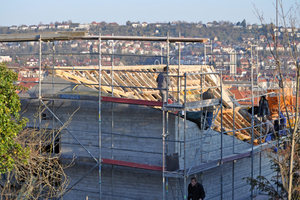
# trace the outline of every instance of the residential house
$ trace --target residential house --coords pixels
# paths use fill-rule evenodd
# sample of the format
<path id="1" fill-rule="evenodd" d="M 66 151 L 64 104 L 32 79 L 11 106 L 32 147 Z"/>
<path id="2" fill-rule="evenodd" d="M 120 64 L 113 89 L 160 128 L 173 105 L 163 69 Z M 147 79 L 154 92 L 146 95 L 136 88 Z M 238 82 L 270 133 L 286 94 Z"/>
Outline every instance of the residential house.
<path id="1" fill-rule="evenodd" d="M 120 26 L 115 22 L 111 23 L 109 23 L 108 26 Z"/>
<path id="2" fill-rule="evenodd" d="M 257 81 L 259 86 L 264 89 L 268 89 L 268 80 L 264 77 L 259 77 Z"/>
<path id="3" fill-rule="evenodd" d="M 229 75 L 222 75 L 222 81 L 235 81 L 234 77 Z"/>
<path id="4" fill-rule="evenodd" d="M 152 52 L 153 55 L 161 55 L 161 50 L 157 49 L 153 49 Z"/>
<path id="5" fill-rule="evenodd" d="M 212 27 L 213 25 L 213 23 L 209 22 L 206 24 L 206 27 Z"/>
<path id="6" fill-rule="evenodd" d="M 259 40 L 262 42 L 266 42 L 267 40 L 266 36 L 265 35 L 261 35 Z"/>
<path id="7" fill-rule="evenodd" d="M 92 47 L 92 52 L 94 53 L 98 53 L 98 46 L 94 45 Z"/>
<path id="8" fill-rule="evenodd" d="M 47 29 L 49 26 L 44 24 L 40 24 L 39 26 L 38 24 L 38 29 L 41 30 Z"/>
<path id="9" fill-rule="evenodd" d="M 219 47 L 215 47 L 214 49 L 213 47 L 213 52 L 216 53 L 217 52 L 221 52 L 221 49 Z"/>
<path id="10" fill-rule="evenodd" d="M 93 21 L 91 24 L 91 26 L 97 26 L 99 24 L 97 22 Z"/>
<path id="11" fill-rule="evenodd" d="M 70 46 L 73 48 L 74 48 L 78 47 L 78 43 L 76 41 L 74 44 L 73 42 Z"/>
<path id="12" fill-rule="evenodd" d="M 27 30 L 28 28 L 28 26 L 26 25 L 22 25 L 18 28 L 21 30 Z"/>
<path id="13" fill-rule="evenodd" d="M 256 50 L 261 51 L 265 48 L 261 45 L 257 45 L 255 48 Z"/>
<path id="14" fill-rule="evenodd" d="M 151 43 L 149 42 L 144 42 L 143 45 L 145 48 L 150 48 L 151 47 Z"/>
<path id="15" fill-rule="evenodd" d="M 143 27 L 147 27 L 148 25 L 148 23 L 147 22 L 143 22 L 141 26 Z"/>
<path id="16" fill-rule="evenodd" d="M 121 52 L 123 53 L 127 53 L 128 52 L 128 48 L 126 47 L 122 47 Z"/>
<path id="17" fill-rule="evenodd" d="M 284 46 L 280 44 L 277 45 L 277 50 L 280 51 L 284 51 Z"/>
<path id="18" fill-rule="evenodd" d="M 32 56 L 31 58 L 30 56 L 29 60 L 28 58 L 26 64 L 29 66 L 37 66 L 38 64 L 38 60 Z"/>
<path id="19" fill-rule="evenodd" d="M 133 25 L 131 26 L 135 28 L 140 26 L 142 25 L 138 22 L 134 22 L 130 25 Z"/>
<path id="20" fill-rule="evenodd" d="M 237 70 L 236 77 L 242 77 L 246 76 L 247 72 L 248 71 L 242 68 L 238 67 L 237 66 Z"/>
<path id="21" fill-rule="evenodd" d="M 78 25 L 78 29 L 87 29 L 87 31 L 90 27 L 90 24 L 88 23 L 83 23 L 85 24 L 80 24 Z"/>
<path id="22" fill-rule="evenodd" d="M 142 43 L 138 41 L 133 44 L 133 45 L 135 48 L 139 48 L 141 44 Z"/>
<path id="23" fill-rule="evenodd" d="M 50 61 L 48 60 L 50 59 L 46 59 L 42 61 L 41 64 L 43 66 L 51 66 L 54 64 Z"/>
<path id="24" fill-rule="evenodd" d="M 131 47 L 128 47 L 128 53 L 135 54 L 135 48 Z"/>
<path id="25" fill-rule="evenodd" d="M 131 46 L 133 43 L 133 41 L 125 41 L 125 42 L 124 46 L 127 47 Z"/>
<path id="26" fill-rule="evenodd" d="M 223 46 L 222 49 L 223 52 L 228 53 L 229 53 L 234 50 L 234 48 L 230 46 Z"/>
<path id="27" fill-rule="evenodd" d="M 11 62 L 12 60 L 13 59 L 9 56 L 0 56 L 0 63 L 3 62 Z"/>
<path id="28" fill-rule="evenodd" d="M 273 51 L 274 50 L 274 46 L 276 45 L 272 44 L 268 45 L 270 44 L 268 44 L 265 49 L 268 51 Z"/>
<path id="29" fill-rule="evenodd" d="M 47 27 L 50 29 L 55 29 L 55 24 L 51 24 Z"/>
<path id="30" fill-rule="evenodd" d="M 249 63 L 247 59 L 246 58 L 242 58 L 241 60 L 240 58 L 241 68 L 249 68 Z"/>
<path id="31" fill-rule="evenodd" d="M 30 28 L 28 29 L 35 30 L 38 28 L 36 25 L 32 25 L 28 27 Z"/>
<path id="32" fill-rule="evenodd" d="M 137 54 L 144 54 L 144 52 L 143 48 L 137 48 L 136 51 L 137 49 Z"/>
<path id="33" fill-rule="evenodd" d="M 172 21 L 171 24 L 171 26 L 177 26 L 178 22 L 176 21 Z"/>
<path id="34" fill-rule="evenodd" d="M 69 29 L 70 28 L 69 24 L 58 24 L 57 27 L 59 29 Z"/>
<path id="35" fill-rule="evenodd" d="M 13 25 L 8 29 L 14 30 L 18 30 L 18 26 L 14 25 Z"/>

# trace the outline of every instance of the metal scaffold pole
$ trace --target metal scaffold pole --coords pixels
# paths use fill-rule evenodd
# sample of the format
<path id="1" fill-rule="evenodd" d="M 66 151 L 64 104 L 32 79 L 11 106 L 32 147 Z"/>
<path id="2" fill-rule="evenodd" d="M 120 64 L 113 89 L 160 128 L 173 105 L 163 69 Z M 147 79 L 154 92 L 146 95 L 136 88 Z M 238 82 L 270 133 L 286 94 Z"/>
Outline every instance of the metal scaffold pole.
<path id="1" fill-rule="evenodd" d="M 52 49 L 53 51 L 52 66 L 53 67 L 52 72 L 53 76 L 52 74 L 52 94 L 54 94 L 54 59 L 55 51 L 54 40 L 53 42 L 53 49 Z M 52 153 L 55 153 L 55 136 L 56 138 L 54 128 L 54 123 L 55 121 L 53 116 L 52 119 L 52 136 L 53 140 L 52 149 Z M 52 102 L 52 110 L 54 110 L 54 99 Z"/>
<path id="2" fill-rule="evenodd" d="M 188 199 L 187 198 L 187 175 L 186 158 L 186 124 L 187 126 L 186 122 L 187 118 L 186 120 L 186 102 L 187 86 L 186 88 L 187 84 L 187 77 L 185 72 L 184 77 L 184 155 L 183 159 L 184 163 L 184 193 L 183 191 L 184 196 L 184 200 Z"/>
<path id="3" fill-rule="evenodd" d="M 98 162 L 99 166 L 99 199 L 101 200 L 102 195 L 101 186 L 101 171 L 102 163 L 101 165 L 102 159 L 102 157 L 101 152 L 102 154 L 101 147 L 102 149 L 101 140 L 101 34 L 99 34 L 99 64 L 98 87 L 99 87 L 98 96 L 99 96 L 98 101 L 99 110 L 98 117 L 99 122 L 98 125 L 99 145 L 99 158 Z"/>
<path id="4" fill-rule="evenodd" d="M 41 45 L 42 39 L 40 34 L 39 45 L 39 85 L 38 83 L 39 89 L 39 99 L 40 101 L 42 97 L 41 92 L 41 53 L 42 55 L 41 50 Z M 41 134 L 41 118 L 42 112 L 41 114 L 42 110 L 40 106 L 39 111 L 40 109 L 39 114 L 39 131 Z"/>
<path id="5" fill-rule="evenodd" d="M 221 96 L 220 94 L 221 100 L 221 106 L 220 104 L 221 108 L 221 163 L 220 161 L 221 169 L 221 200 L 223 199 L 223 125 L 222 127 L 223 123 L 223 105 L 222 90 L 223 90 L 222 83 L 222 73 L 221 71 L 220 78 L 220 84 Z"/>
<path id="6" fill-rule="evenodd" d="M 114 45 L 114 40 L 112 40 L 112 48 L 111 65 L 111 81 L 112 89 L 111 96 L 114 97 L 114 64 Z M 114 103 L 111 103 L 111 133 L 113 133 L 114 129 Z M 111 134 L 111 159 L 114 159 L 114 134 Z M 112 165 L 111 168 L 111 191 L 112 195 L 114 191 L 113 183 L 114 175 L 114 165 Z M 114 35 L 113 33 L 112 36 Z"/>
<path id="7" fill-rule="evenodd" d="M 178 81 L 177 85 L 178 89 L 177 88 L 178 92 L 177 94 L 178 102 L 177 102 L 179 105 L 180 101 L 180 85 L 181 87 L 180 80 L 181 82 L 179 75 L 180 77 L 180 73 L 181 57 L 181 42 L 179 42 L 178 45 L 178 50 L 179 48 L 178 55 Z M 179 38 L 181 38 L 181 34 L 179 31 Z"/>
<path id="8" fill-rule="evenodd" d="M 233 155 L 235 152 L 235 106 L 236 106 L 234 101 L 233 106 Z"/>
<path id="9" fill-rule="evenodd" d="M 253 149 L 254 141 L 254 126 L 253 128 L 254 124 L 254 103 L 253 86 L 253 68 L 252 59 L 250 63 L 251 65 L 251 100 L 252 104 L 251 123 L 251 178 L 253 181 L 254 173 L 254 169 L 253 156 L 254 156 L 253 152 L 254 148 Z M 251 189 L 251 198 L 253 198 L 253 189 Z"/>
<path id="10" fill-rule="evenodd" d="M 165 183 L 165 142 L 166 138 L 164 137 L 166 137 L 165 130 L 165 112 L 166 112 L 163 108 L 162 116 L 163 120 L 162 118 L 163 125 L 162 123 L 163 127 L 163 136 L 162 134 L 163 140 L 163 158 L 162 163 L 163 177 L 162 175 L 163 181 L 163 200 L 165 200 L 166 199 L 165 190 L 166 192 L 165 188 L 166 184 Z"/>

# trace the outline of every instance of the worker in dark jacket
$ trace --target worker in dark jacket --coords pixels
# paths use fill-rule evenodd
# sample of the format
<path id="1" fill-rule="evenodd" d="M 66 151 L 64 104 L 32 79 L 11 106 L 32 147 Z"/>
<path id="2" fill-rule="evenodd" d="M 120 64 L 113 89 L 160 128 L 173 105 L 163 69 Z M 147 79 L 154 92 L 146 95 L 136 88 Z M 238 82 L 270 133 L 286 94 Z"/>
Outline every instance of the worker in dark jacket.
<path id="1" fill-rule="evenodd" d="M 203 108 L 204 114 L 206 111 L 207 127 L 204 129 L 210 128 L 212 124 L 213 113 L 214 111 L 214 106 L 208 106 Z M 203 100 L 213 99 L 214 97 L 213 93 L 211 89 L 208 89 L 207 91 L 203 93 Z"/>
<path id="2" fill-rule="evenodd" d="M 268 101 L 266 98 L 266 96 L 263 96 L 260 98 L 259 105 L 258 117 L 264 117 L 266 114 L 266 116 L 270 116 L 270 111 Z"/>
<path id="3" fill-rule="evenodd" d="M 167 66 L 163 68 L 163 72 L 159 74 L 156 80 L 157 84 L 158 82 L 157 87 L 157 88 L 162 90 L 159 91 L 162 98 L 162 102 L 167 102 L 167 90 L 166 92 L 167 86 L 167 79 L 164 74 L 167 72 Z"/>
<path id="4" fill-rule="evenodd" d="M 203 200 L 205 198 L 205 194 L 203 186 L 199 183 L 198 183 L 196 178 L 194 177 L 192 177 L 191 180 L 191 182 L 188 187 L 188 200 Z"/>

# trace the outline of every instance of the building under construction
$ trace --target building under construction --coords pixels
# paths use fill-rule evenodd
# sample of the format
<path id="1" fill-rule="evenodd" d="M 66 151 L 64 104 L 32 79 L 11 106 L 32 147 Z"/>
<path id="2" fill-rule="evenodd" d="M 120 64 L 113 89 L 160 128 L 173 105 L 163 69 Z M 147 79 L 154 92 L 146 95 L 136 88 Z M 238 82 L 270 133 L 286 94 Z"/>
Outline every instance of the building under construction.
<path id="1" fill-rule="evenodd" d="M 243 109 L 236 100 L 233 94 L 224 87 L 221 74 L 208 65 L 180 65 L 169 65 L 169 49 L 170 43 L 206 42 L 206 39 L 196 38 L 96 36 L 88 36 L 82 33 L 53 33 L 42 35 L 0 35 L 0 42 L 16 42 L 39 41 L 40 45 L 39 60 L 39 83 L 26 93 L 20 95 L 23 110 L 27 112 L 23 115 L 29 119 L 28 127 L 46 127 L 53 136 L 53 141 L 59 146 L 55 149 L 60 155 L 62 163 L 74 162 L 73 166 L 66 169 L 65 173 L 70 177 L 70 184 L 60 198 L 69 199 L 187 199 L 187 189 L 191 177 L 196 177 L 204 187 L 207 199 L 251 199 L 260 194 L 260 191 L 252 190 L 243 178 L 261 175 L 270 178 L 274 173 L 271 169 L 269 160 L 264 154 L 264 149 L 270 147 L 273 143 L 265 143 L 262 123 Z M 51 52 L 42 52 L 41 43 L 59 41 L 61 40 L 97 40 L 101 50 L 101 42 L 108 40 L 151 41 L 162 41 L 167 44 L 166 65 L 128 66 L 101 66 L 102 52 L 98 53 L 100 65 L 94 66 L 41 66 L 42 56 L 51 55 Z M 168 69 L 165 75 L 168 81 L 167 95 L 170 100 L 163 105 L 156 80 L 158 75 L 167 64 Z M 212 124 L 207 130 L 205 126 L 207 114 L 202 108 L 214 105 Z M 204 100 L 202 94 L 211 87 L 215 98 Z M 198 124 L 191 121 L 190 116 L 201 113 Z M 252 102 L 252 108 L 254 100 L 253 89 L 256 87 L 252 77 L 252 95 L 248 100 Z M 47 70 L 48 76 L 41 80 L 42 70 Z M 55 131 L 65 125 L 58 136 Z M 271 92 L 274 98 L 279 94 Z"/>

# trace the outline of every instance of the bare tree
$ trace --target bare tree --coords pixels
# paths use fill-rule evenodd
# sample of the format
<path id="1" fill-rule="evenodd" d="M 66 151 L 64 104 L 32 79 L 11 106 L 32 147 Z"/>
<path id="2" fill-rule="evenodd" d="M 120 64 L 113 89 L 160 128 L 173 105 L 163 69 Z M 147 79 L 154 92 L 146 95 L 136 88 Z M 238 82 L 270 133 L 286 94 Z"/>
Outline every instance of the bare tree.
<path id="1" fill-rule="evenodd" d="M 64 126 L 55 130 L 55 135 L 51 135 L 53 130 L 50 130 L 45 127 L 40 130 L 35 128 L 31 129 L 26 129 L 20 132 L 20 133 L 15 139 L 22 147 L 28 149 L 29 155 L 25 157 L 16 156 L 14 159 L 14 165 L 12 170 L 6 174 L 2 175 L 0 185 L 1 199 L 47 199 L 60 197 L 67 191 L 67 187 L 69 183 L 69 179 L 63 170 L 73 165 L 73 161 L 63 165 L 60 160 L 60 154 L 56 154 L 52 149 L 57 147 L 58 143 L 55 143 L 55 139 L 59 137 L 60 131 L 70 122 L 72 117 L 76 111 L 75 111 Z"/>
<path id="2" fill-rule="evenodd" d="M 284 108 L 291 134 L 285 142 L 283 142 L 284 146 L 281 148 L 277 147 L 278 151 L 278 154 L 270 153 L 268 155 L 280 175 L 275 177 L 280 179 L 280 182 L 274 182 L 280 187 L 280 191 L 274 192 L 271 186 L 271 182 L 266 181 L 265 177 L 259 177 L 256 179 L 248 179 L 252 186 L 255 186 L 266 191 L 266 188 L 274 198 L 282 198 L 286 197 L 290 200 L 299 194 L 299 174 L 298 176 L 300 162 L 299 157 L 299 132 L 298 128 L 299 122 L 298 112 L 299 106 L 299 100 L 300 68 L 298 64 L 298 53 L 295 45 L 296 33 L 295 35 L 296 26 L 299 22 L 297 16 L 300 14 L 299 7 L 296 2 L 294 9 L 292 6 L 287 12 L 284 12 L 284 8 L 282 0 L 277 0 L 275 5 L 277 14 L 276 21 L 275 23 L 267 24 L 264 19 L 262 14 L 259 13 L 258 9 L 255 9 L 258 17 L 263 25 L 264 32 L 267 39 L 267 43 L 269 47 L 274 46 L 273 51 L 270 47 L 270 52 L 274 59 L 276 64 L 276 69 L 274 76 L 279 75 L 279 85 L 281 92 L 280 96 L 282 96 L 284 103 Z M 292 109 L 287 107 L 286 92 L 285 93 L 286 85 L 281 67 L 282 54 L 279 51 L 279 42 L 286 45 L 288 54 L 297 68 L 296 85 L 296 106 L 292 107 Z M 283 27 L 283 32 L 280 42 L 279 39 L 279 21 Z M 293 110 L 293 113 L 288 112 Z M 292 124 L 293 120 L 295 124 Z"/>

